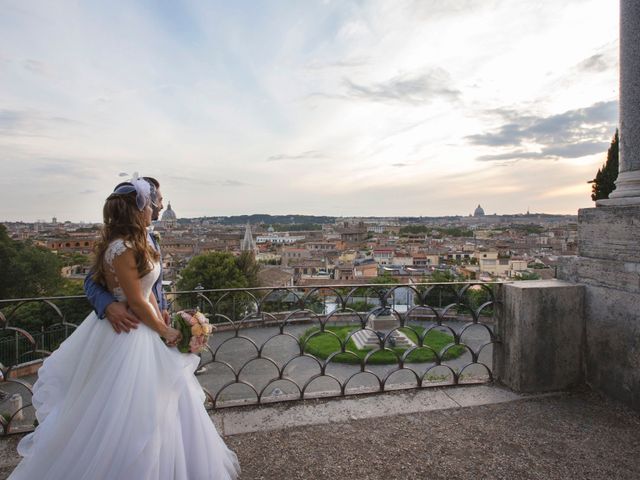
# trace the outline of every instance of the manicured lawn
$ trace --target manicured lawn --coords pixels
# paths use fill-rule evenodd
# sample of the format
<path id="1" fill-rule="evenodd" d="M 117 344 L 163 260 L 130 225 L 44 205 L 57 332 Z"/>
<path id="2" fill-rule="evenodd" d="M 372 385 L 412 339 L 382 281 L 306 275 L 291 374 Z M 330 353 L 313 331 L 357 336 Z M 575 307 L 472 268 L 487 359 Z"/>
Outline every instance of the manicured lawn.
<path id="1" fill-rule="evenodd" d="M 316 335 L 309 339 L 304 348 L 305 352 L 326 360 L 334 352 L 340 351 L 341 347 L 340 342 L 345 340 L 348 334 L 359 328 L 352 326 L 325 327 L 325 332 Z M 343 353 L 336 356 L 331 360 L 340 363 L 359 363 L 371 351 L 366 349 L 358 349 L 351 338 L 346 346 L 346 350 L 354 354 Z M 438 352 L 445 346 L 453 342 L 453 336 L 432 329 L 426 336 L 424 343 Z M 417 348 L 407 358 L 407 363 L 434 362 L 435 356 L 432 351 L 425 348 Z M 368 364 L 392 364 L 398 361 L 396 355 L 389 351 L 381 351 L 372 355 L 368 360 Z M 464 353 L 465 348 L 461 346 L 455 346 L 448 350 L 443 358 L 450 359 L 458 357 Z M 314 333 L 319 331 L 319 327 L 313 327 L 304 332 L 300 339 L 301 344 Z M 407 327 L 400 330 L 417 344 L 418 340 L 415 332 Z M 406 350 L 402 348 L 392 348 L 393 352 L 402 355 Z M 421 336 L 424 332 L 424 327 L 413 327 Z M 326 332 L 333 332 L 335 336 Z"/>

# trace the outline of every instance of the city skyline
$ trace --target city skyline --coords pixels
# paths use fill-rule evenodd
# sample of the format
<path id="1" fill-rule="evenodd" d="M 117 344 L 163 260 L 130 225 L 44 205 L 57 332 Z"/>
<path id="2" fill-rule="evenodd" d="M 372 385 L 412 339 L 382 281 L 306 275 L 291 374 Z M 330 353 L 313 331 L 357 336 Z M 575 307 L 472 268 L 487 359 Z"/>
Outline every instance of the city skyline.
<path id="1" fill-rule="evenodd" d="M 319 214 L 315 215 L 304 215 L 291 212 L 283 214 L 248 213 L 233 215 L 206 215 L 194 217 L 177 216 L 176 220 L 188 220 L 194 222 L 207 220 L 238 219 L 237 223 L 224 222 L 223 225 L 228 226 L 232 225 L 246 227 L 247 223 L 251 226 L 263 224 L 268 226 L 279 223 L 283 225 L 300 225 L 305 223 L 324 224 L 358 219 L 366 221 L 379 220 L 383 222 L 390 221 L 409 221 L 413 219 L 422 219 L 443 220 L 457 218 L 463 220 L 472 218 L 480 222 L 488 222 L 493 218 L 509 218 L 532 217 L 532 221 L 538 217 L 574 217 L 577 221 L 577 214 L 559 214 L 551 212 L 527 212 L 495 213 L 487 213 L 479 216 L 472 213 L 435 216 L 384 216 L 375 215 L 365 216 L 332 216 Z M 32 221 L 0 219 L 0 224 L 4 222 L 8 225 L 21 224 L 45 224 L 49 225 L 69 223 L 73 225 L 98 225 L 102 221 L 87 221 L 83 220 L 73 221 L 55 216 L 49 219 L 40 218 Z M 163 224 L 162 218 L 154 223 Z M 259 217 L 255 220 L 246 220 L 251 217 Z M 262 217 L 270 217 L 267 222 Z M 282 217 L 290 217 L 287 222 Z M 323 221 L 319 219 L 329 219 L 332 221 Z M 162 217 L 163 209 L 160 215 Z"/>
<path id="2" fill-rule="evenodd" d="M 195 1 L 163 3 L 98 2 L 80 5 L 69 2 L 3 2 L 0 56 L 0 140 L 2 159 L 0 218 L 6 221 L 48 219 L 99 222 L 103 201 L 116 183 L 135 171 L 161 180 L 165 201 L 171 201 L 180 217 L 237 215 L 252 212 L 341 216 L 427 216 L 468 215 L 479 202 L 487 213 L 510 214 L 528 211 L 574 215 L 578 208 L 593 206 L 588 183 L 602 164 L 617 123 L 618 71 L 618 5 L 603 0 L 543 1 L 416 1 L 231 3 Z"/>

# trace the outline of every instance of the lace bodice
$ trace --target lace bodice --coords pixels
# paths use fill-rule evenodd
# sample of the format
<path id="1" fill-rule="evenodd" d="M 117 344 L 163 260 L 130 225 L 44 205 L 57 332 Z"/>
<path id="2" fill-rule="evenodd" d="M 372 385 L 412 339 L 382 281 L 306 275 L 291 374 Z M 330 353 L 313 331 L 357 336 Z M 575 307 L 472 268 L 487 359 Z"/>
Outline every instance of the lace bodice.
<path id="1" fill-rule="evenodd" d="M 112 241 L 105 252 L 104 259 L 111 281 L 109 281 L 110 287 L 109 289 L 114 296 L 119 301 L 126 301 L 126 297 L 122 289 L 119 285 L 119 282 L 113 266 L 113 262 L 115 258 L 125 252 L 131 245 L 122 239 L 117 239 Z M 160 264 L 154 261 L 152 270 L 140 279 L 144 297 L 147 298 L 151 293 L 153 286 L 158 278 L 160 273 Z"/>

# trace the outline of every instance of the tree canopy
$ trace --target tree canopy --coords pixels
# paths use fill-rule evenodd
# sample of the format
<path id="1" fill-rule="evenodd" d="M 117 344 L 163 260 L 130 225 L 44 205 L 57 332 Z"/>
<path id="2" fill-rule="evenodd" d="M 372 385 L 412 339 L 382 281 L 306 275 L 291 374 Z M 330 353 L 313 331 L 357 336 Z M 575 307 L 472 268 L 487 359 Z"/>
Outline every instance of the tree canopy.
<path id="1" fill-rule="evenodd" d="M 178 289 L 183 290 L 194 290 L 199 284 L 205 289 L 217 289 L 244 288 L 257 286 L 259 265 L 250 252 L 244 252 L 237 257 L 228 252 L 212 252 L 193 257 L 180 274 L 181 278 L 178 282 Z"/>
<path id="2" fill-rule="evenodd" d="M 60 271 L 60 263 L 55 254 L 44 248 L 35 246 L 30 242 L 18 242 L 9 238 L 5 225 L 0 225 L 0 298 L 5 299 L 50 295 L 55 293 L 62 285 L 62 277 Z"/>
<path id="3" fill-rule="evenodd" d="M 604 165 L 598 171 L 595 178 L 588 183 L 592 183 L 592 192 L 591 197 L 593 201 L 609 198 L 610 193 L 616 188 L 615 183 L 618 176 L 619 160 L 619 150 L 618 152 L 619 137 L 617 128 L 607 153 L 607 159 Z"/>
<path id="4" fill-rule="evenodd" d="M 281 224 L 277 223 L 272 225 L 275 232 L 281 232 L 304 231 L 311 231 L 322 230 L 322 225 L 317 223 L 307 223 L 285 224 Z"/>
<path id="5" fill-rule="evenodd" d="M 437 227 L 425 225 L 408 225 L 400 228 L 399 232 L 401 236 L 425 234 L 432 234 L 436 236 L 463 237 L 473 237 L 473 231 L 463 227 Z"/>
<path id="6" fill-rule="evenodd" d="M 205 290 L 214 289 L 221 289 L 244 288 L 252 287 L 257 285 L 257 273 L 259 266 L 250 252 L 245 252 L 237 257 L 228 252 L 211 252 L 194 257 L 182 271 L 178 286 L 179 290 L 195 290 L 200 284 Z M 243 318 L 252 307 L 248 296 L 239 291 L 227 296 L 213 292 L 209 292 L 205 294 L 216 306 L 216 313 L 222 313 L 234 319 Z M 194 293 L 179 299 L 180 308 L 194 308 L 200 301 Z M 219 321 L 218 317 L 213 321 Z"/>

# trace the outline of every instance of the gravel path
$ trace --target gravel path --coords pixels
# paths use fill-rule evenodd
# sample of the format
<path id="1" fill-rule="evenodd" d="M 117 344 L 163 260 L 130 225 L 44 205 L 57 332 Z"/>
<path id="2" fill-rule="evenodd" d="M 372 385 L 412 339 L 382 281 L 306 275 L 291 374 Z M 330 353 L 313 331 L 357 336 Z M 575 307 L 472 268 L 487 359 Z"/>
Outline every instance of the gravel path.
<path id="1" fill-rule="evenodd" d="M 381 479 L 461 479 L 541 479 L 607 479 L 640 480 L 640 415 L 615 402 L 588 391 L 513 402 L 367 419 L 228 436 L 225 441 L 238 454 L 243 471 L 241 480 L 350 479 L 366 480 Z M 19 435 L 0 440 L 0 478 L 6 478 L 19 460 L 15 450 Z M 382 402 L 393 392 L 378 396 Z"/>
<path id="2" fill-rule="evenodd" d="M 623 479 L 636 480 L 640 478 L 640 416 L 618 404 L 591 392 L 517 402 L 440 411 L 417 415 L 395 416 L 284 430 L 237 435 L 226 438 L 228 445 L 238 453 L 243 471 L 242 480 L 263 479 L 447 479 L 545 479 Z"/>

